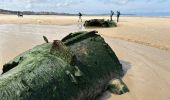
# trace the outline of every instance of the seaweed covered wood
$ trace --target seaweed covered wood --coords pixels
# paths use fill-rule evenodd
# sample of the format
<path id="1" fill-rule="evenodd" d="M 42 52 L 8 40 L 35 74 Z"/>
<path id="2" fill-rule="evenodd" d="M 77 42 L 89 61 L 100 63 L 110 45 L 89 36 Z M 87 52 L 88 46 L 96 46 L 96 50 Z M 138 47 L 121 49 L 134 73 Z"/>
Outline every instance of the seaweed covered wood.
<path id="1" fill-rule="evenodd" d="M 97 96 L 107 89 L 107 85 L 112 78 L 119 78 L 122 74 L 122 68 L 120 63 L 118 59 L 115 54 L 101 36 L 96 34 L 96 30 L 91 32 L 83 32 L 73 33 L 67 36 L 60 41 L 56 40 L 52 43 L 46 43 L 37 46 L 23 53 L 16 57 L 4 66 L 4 69 L 9 66 L 12 62 L 19 62 L 15 66 L 11 67 L 3 73 L 0 77 L 0 99 L 3 100 L 95 100 L 96 96 Z"/>
<path id="2" fill-rule="evenodd" d="M 101 19 L 93 19 L 85 21 L 84 26 L 87 27 L 117 27 L 117 24 L 113 21 Z"/>

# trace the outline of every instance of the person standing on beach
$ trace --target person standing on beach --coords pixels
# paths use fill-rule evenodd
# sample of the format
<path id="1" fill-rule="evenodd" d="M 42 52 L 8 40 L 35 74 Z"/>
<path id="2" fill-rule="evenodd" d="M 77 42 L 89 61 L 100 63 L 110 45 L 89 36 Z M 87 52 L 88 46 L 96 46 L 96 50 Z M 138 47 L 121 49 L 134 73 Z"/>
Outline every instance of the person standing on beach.
<path id="1" fill-rule="evenodd" d="M 117 11 L 117 22 L 119 22 L 120 12 L 121 11 Z"/>
<path id="2" fill-rule="evenodd" d="M 23 17 L 23 13 L 18 11 L 17 14 L 18 17 Z"/>
<path id="3" fill-rule="evenodd" d="M 79 15 L 79 18 L 78 22 L 81 21 L 82 23 L 82 15 L 79 11 L 78 17 Z"/>
<path id="4" fill-rule="evenodd" d="M 113 18 L 114 13 L 111 9 L 110 20 L 111 21 L 113 21 L 112 16 Z"/>

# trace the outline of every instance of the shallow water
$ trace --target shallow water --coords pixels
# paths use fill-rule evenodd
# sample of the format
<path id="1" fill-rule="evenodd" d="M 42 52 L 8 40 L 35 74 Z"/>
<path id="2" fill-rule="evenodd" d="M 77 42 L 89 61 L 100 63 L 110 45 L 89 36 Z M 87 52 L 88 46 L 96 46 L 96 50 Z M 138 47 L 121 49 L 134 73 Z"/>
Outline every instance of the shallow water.
<path id="1" fill-rule="evenodd" d="M 0 25 L 0 68 L 2 68 L 3 64 L 4 64 L 19 54 L 37 45 L 44 43 L 42 36 L 46 36 L 49 40 L 49 41 L 58 40 L 62 39 L 63 37 L 72 32 L 81 31 L 85 29 L 82 26 L 82 24 L 74 25 L 58 26 L 60 25 L 42 25 L 24 24 L 2 24 L 4 25 Z"/>

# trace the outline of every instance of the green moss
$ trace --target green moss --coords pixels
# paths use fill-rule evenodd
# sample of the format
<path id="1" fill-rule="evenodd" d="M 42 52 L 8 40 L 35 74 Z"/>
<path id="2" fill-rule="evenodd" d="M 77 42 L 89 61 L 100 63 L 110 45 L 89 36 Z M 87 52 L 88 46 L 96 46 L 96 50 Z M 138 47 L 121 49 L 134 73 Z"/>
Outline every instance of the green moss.
<path id="1" fill-rule="evenodd" d="M 113 21 L 108 21 L 110 20 L 105 21 L 104 19 L 91 19 L 93 20 L 89 20 L 85 21 L 84 26 L 87 27 L 117 27 L 117 24 Z"/>
<path id="2" fill-rule="evenodd" d="M 66 38 L 61 41 L 55 41 L 52 43 L 45 43 L 41 45 L 35 47 L 23 53 L 16 57 L 7 64 L 9 64 L 12 62 L 19 62 L 18 64 L 3 74 L 0 78 L 0 96 L 1 100 L 94 100 L 102 91 L 106 89 L 108 83 L 112 78 L 120 76 L 122 72 L 122 68 L 120 63 L 118 59 L 112 49 L 107 45 L 102 37 L 96 34 L 96 30 L 91 32 L 83 32 L 73 33 Z"/>

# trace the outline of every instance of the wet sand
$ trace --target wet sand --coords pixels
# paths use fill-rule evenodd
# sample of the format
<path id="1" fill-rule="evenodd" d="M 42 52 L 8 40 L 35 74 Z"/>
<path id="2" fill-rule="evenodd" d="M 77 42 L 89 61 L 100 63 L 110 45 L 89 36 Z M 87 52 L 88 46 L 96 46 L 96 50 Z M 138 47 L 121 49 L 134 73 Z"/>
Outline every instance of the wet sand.
<path id="1" fill-rule="evenodd" d="M 135 17 L 123 17 L 117 28 L 108 28 L 96 29 L 105 39 L 113 49 L 123 65 L 126 74 L 124 75 L 123 79 L 129 88 L 131 92 L 118 96 L 119 95 L 114 95 L 108 92 L 104 93 L 102 97 L 98 100 L 170 100 L 170 77 L 170 61 L 170 38 L 170 18 L 157 18 Z M 73 17 L 51 16 L 24 16 L 24 18 L 18 18 L 15 16 L 4 15 L 0 15 L 0 61 L 0 66 L 1 66 L 17 55 L 39 44 L 44 43 L 42 36 L 45 35 L 51 41 L 55 39 L 60 39 L 66 35 L 71 32 L 83 30 L 81 24 L 77 24 L 77 17 Z M 100 17 L 86 17 L 83 19 L 98 18 L 108 18 L 102 16 Z M 95 30 L 93 29 L 86 29 L 89 30 Z M 68 26 L 62 26 L 66 24 Z"/>
<path id="2" fill-rule="evenodd" d="M 4 25 L 0 25 L 0 62 L 0 68 L 2 68 L 3 64 L 7 63 L 10 60 L 19 54 L 27 50 L 32 48 L 37 45 L 44 43 L 43 36 L 46 36 L 49 40 L 51 43 L 53 40 L 57 40 L 61 39 L 68 34 L 72 32 L 83 30 L 84 29 L 80 26 L 82 25 L 69 25 L 65 26 L 53 25 L 42 25 L 24 24 L 2 24 Z"/>
<path id="3" fill-rule="evenodd" d="M 169 52 L 155 48 L 150 47 L 139 44 L 129 42 L 122 40 L 114 39 L 105 37 L 105 39 L 109 44 L 115 52 L 122 64 L 124 68 L 125 74 L 123 78 L 123 80 L 126 84 L 130 90 L 130 92 L 122 95 L 115 95 L 108 92 L 104 93 L 100 99 L 98 100 L 170 100 L 170 77 L 169 79 L 170 73 L 170 66 L 169 62 L 170 58 L 170 52 Z"/>
<path id="4" fill-rule="evenodd" d="M 23 19 L 22 17 L 19 17 L 15 15 L 6 15 L 0 14 L 0 24 L 34 24 L 49 25 L 64 25 L 77 24 L 78 22 L 78 16 L 66 16 L 50 15 L 24 15 Z M 105 19 L 109 17 L 106 16 L 85 16 L 84 15 L 83 20 L 93 19 L 95 18 L 99 18 L 101 19 L 105 18 Z"/>
<path id="5" fill-rule="evenodd" d="M 105 36 L 106 36 L 118 39 L 124 40 L 141 44 L 154 47 L 157 48 L 168 51 L 170 51 L 170 18 L 164 18 L 158 17 L 160 18 L 152 17 L 121 17 L 119 24 L 118 22 L 118 27 L 114 28 L 102 28 L 104 29 L 94 28 L 99 31 L 99 33 L 104 35 Z M 90 30 L 94 30 L 94 29 L 88 29 Z"/>
<path id="6" fill-rule="evenodd" d="M 116 38 L 123 40 L 124 40 L 137 43 L 146 45 L 161 49 L 163 50 L 170 51 L 170 38 L 169 40 L 170 34 L 170 17 L 120 17 L 120 21 L 117 28 L 107 28 L 97 29 L 99 28 L 87 29 L 90 30 L 97 30 L 102 34 L 109 37 Z M 50 25 L 67 25 L 78 24 L 78 17 L 76 16 L 64 16 L 46 15 L 42 15 L 38 16 L 34 15 L 26 15 L 22 18 L 19 18 L 15 15 L 0 15 L 0 24 L 31 24 Z M 83 21 L 91 19 L 109 19 L 109 16 L 83 16 Z M 116 20 L 115 16 L 114 15 L 113 20 Z"/>

